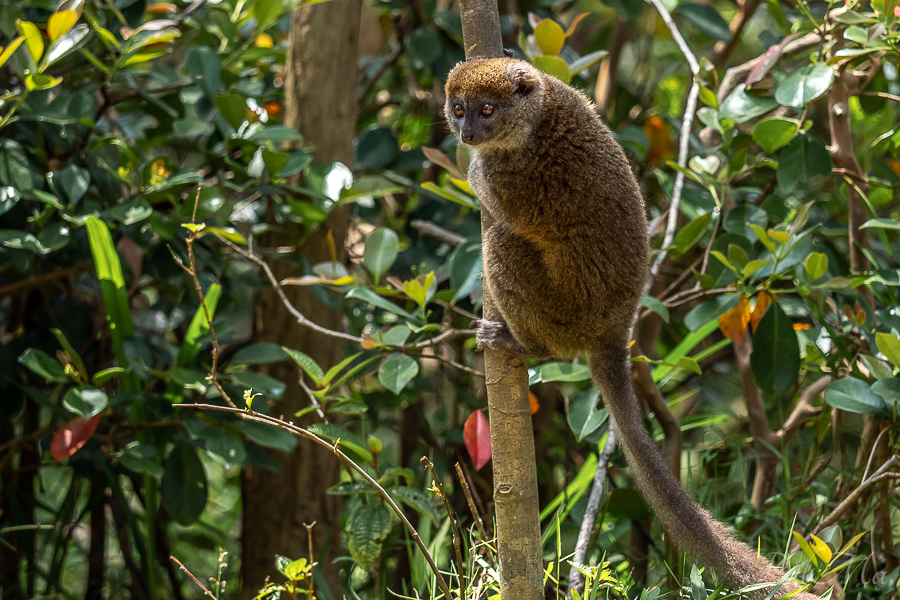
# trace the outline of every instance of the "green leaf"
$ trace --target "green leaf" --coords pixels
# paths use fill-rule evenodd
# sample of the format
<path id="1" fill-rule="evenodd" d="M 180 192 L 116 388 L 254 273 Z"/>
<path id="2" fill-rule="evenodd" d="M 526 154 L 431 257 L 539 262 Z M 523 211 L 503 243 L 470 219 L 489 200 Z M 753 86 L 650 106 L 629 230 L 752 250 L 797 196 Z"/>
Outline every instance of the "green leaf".
<path id="1" fill-rule="evenodd" d="M 569 405 L 566 415 L 567 423 L 578 441 L 585 439 L 601 427 L 608 417 L 607 411 L 598 407 L 599 392 L 593 385 L 576 394 Z"/>
<path id="2" fill-rule="evenodd" d="M 900 410 L 900 379 L 893 377 L 889 377 L 875 382 L 871 387 L 871 391 L 882 398 L 891 411 Z"/>
<path id="3" fill-rule="evenodd" d="M 347 524 L 348 548 L 358 567 L 364 571 L 370 571 L 373 567 L 382 550 L 382 543 L 391 530 L 391 516 L 387 508 L 380 503 L 360 504 L 351 514 Z"/>
<path id="4" fill-rule="evenodd" d="M 70 381 L 65 372 L 65 368 L 56 358 L 52 357 L 45 352 L 34 348 L 29 348 L 17 358 L 19 363 L 23 365 L 36 374 L 46 379 L 59 383 L 64 383 Z"/>
<path id="5" fill-rule="evenodd" d="M 101 390 L 96 388 L 87 387 L 83 388 L 71 388 L 66 394 L 63 399 L 63 406 L 68 410 L 87 419 L 89 419 L 105 410 L 109 404 L 109 400 L 107 394 Z"/>
<path id="6" fill-rule="evenodd" d="M 181 349 L 177 358 L 177 364 L 181 366 L 191 365 L 201 349 L 200 338 L 208 334 L 210 329 L 202 303 L 197 308 L 185 334 Z M 217 306 L 221 293 L 221 285 L 212 283 L 206 291 L 204 296 L 210 319 L 214 318 Z"/>
<path id="7" fill-rule="evenodd" d="M 264 447 L 287 452 L 292 452 L 296 449 L 297 443 L 297 439 L 295 435 L 282 429 L 262 423 L 241 420 L 236 425 L 250 440 Z"/>
<path id="8" fill-rule="evenodd" d="M 824 396 L 826 403 L 836 408 L 849 412 L 861 414 L 874 414 L 884 411 L 886 407 L 884 400 L 878 395 L 872 392 L 869 385 L 864 381 L 851 377 L 846 377 L 838 380 L 829 385 Z"/>
<path id="9" fill-rule="evenodd" d="M 237 351 L 231 360 L 230 365 L 237 365 L 268 364 L 282 361 L 288 358 L 288 356 L 279 344 L 268 342 L 262 342 L 249 345 Z"/>
<path id="10" fill-rule="evenodd" d="M 301 352 L 282 346 L 282 350 L 316 383 L 316 385 L 321 387 L 324 376 L 324 372 L 317 362 L 307 355 Z"/>
<path id="11" fill-rule="evenodd" d="M 805 264 L 806 271 L 810 282 L 813 282 L 826 274 L 828 270 L 829 263 L 827 255 L 818 252 L 814 252 L 807 257 Z"/>
<path id="12" fill-rule="evenodd" d="M 381 365 L 378 372 L 378 378 L 384 387 L 398 395 L 413 378 L 417 375 L 419 370 L 418 363 L 411 357 L 403 354 L 395 353 L 391 353 Z"/>
<path id="13" fill-rule="evenodd" d="M 796 382 L 801 363 L 799 343 L 791 321 L 777 302 L 772 302 L 760 320 L 753 335 L 753 350 L 749 360 L 754 379 L 761 390 L 768 394 L 778 396 L 791 389 Z"/>
<path id="14" fill-rule="evenodd" d="M 706 301 L 695 307 L 685 316 L 684 321 L 685 326 L 691 331 L 697 331 L 704 325 L 718 318 L 736 306 L 741 296 L 740 294 L 725 294 Z"/>
<path id="15" fill-rule="evenodd" d="M 225 120 L 237 131 L 245 119 L 247 108 L 244 97 L 236 93 L 230 93 L 228 94 L 222 94 L 215 96 L 214 105 Z"/>
<path id="16" fill-rule="evenodd" d="M 357 436 L 347 429 L 337 425 L 326 423 L 316 423 L 308 427 L 309 431 L 321 437 L 335 442 L 340 439 L 339 449 L 343 451 L 349 450 L 362 457 L 365 462 L 370 463 L 374 460 L 372 453 L 368 450 L 367 445 Z"/>
<path id="17" fill-rule="evenodd" d="M 535 67 L 544 72 L 557 78 L 567 84 L 571 81 L 571 72 L 567 63 L 561 58 L 557 56 L 550 56 L 544 55 L 542 56 L 536 56 L 533 61 Z"/>
<path id="18" fill-rule="evenodd" d="M 364 263 L 373 276 L 376 283 L 380 280 L 383 275 L 389 270 L 397 258 L 399 245 L 399 238 L 392 229 L 380 228 L 375 230 L 367 237 L 364 250 Z"/>
<path id="19" fill-rule="evenodd" d="M 774 97 L 779 104 L 793 108 L 799 113 L 803 111 L 805 106 L 828 91 L 834 80 L 834 72 L 832 67 L 823 63 L 817 63 L 803 67 L 792 73 L 777 85 Z"/>
<path id="20" fill-rule="evenodd" d="M 732 35 L 728 23 L 713 7 L 709 5 L 690 2 L 686 2 L 679 5 L 675 13 L 684 17 L 699 31 L 713 39 L 719 41 L 727 41 L 731 39 Z"/>
<path id="21" fill-rule="evenodd" d="M 247 456 L 244 442 L 236 435 L 230 431 L 219 427 L 209 427 L 199 432 L 198 437 L 205 441 L 205 445 L 207 452 L 220 456 L 224 460 L 227 465 L 239 465 L 243 463 Z"/>
<path id="22" fill-rule="evenodd" d="M 392 302 L 370 290 L 365 288 L 354 287 L 346 294 L 345 298 L 349 299 L 353 298 L 358 299 L 388 311 L 413 322 L 415 319 L 412 315 Z"/>
<path id="23" fill-rule="evenodd" d="M 256 0 L 253 6 L 252 13 L 257 22 L 257 31 L 262 32 L 268 24 L 275 20 L 283 11 L 283 4 L 282 0 Z"/>
<path id="24" fill-rule="evenodd" d="M 737 124 L 741 124 L 764 114 L 776 108 L 778 104 L 772 97 L 754 96 L 748 94 L 743 85 L 739 85 L 722 103 L 719 109 L 720 119 L 729 119 Z"/>
<path id="25" fill-rule="evenodd" d="M 101 386 L 108 381 L 125 373 L 125 369 L 118 367 L 113 367 L 96 372 L 91 378 L 92 383 L 96 386 Z"/>
<path id="26" fill-rule="evenodd" d="M 669 310 L 661 301 L 654 297 L 645 295 L 641 297 L 641 305 L 651 310 L 662 318 L 664 322 L 669 323 L 670 318 Z"/>
<path id="27" fill-rule="evenodd" d="M 876 335 L 876 344 L 880 352 L 885 355 L 892 364 L 896 367 L 900 367 L 900 339 L 893 335 L 888 333 L 878 332 Z"/>
<path id="28" fill-rule="evenodd" d="M 672 259 L 679 257 L 696 244 L 703 237 L 712 218 L 712 211 L 701 215 L 686 225 L 678 232 L 673 240 L 673 246 L 670 250 L 670 255 Z"/>
<path id="29" fill-rule="evenodd" d="M 882 218 L 873 218 L 875 219 L 870 219 L 860 226 L 860 229 L 873 228 L 896 230 L 900 231 L 900 221 L 894 219 Z"/>
<path id="30" fill-rule="evenodd" d="M 274 152 L 263 148 L 262 153 L 263 162 L 270 176 L 275 177 L 279 175 L 289 164 L 291 156 L 288 152 Z"/>
<path id="31" fill-rule="evenodd" d="M 54 42 L 44 59 L 44 64 L 45 68 L 51 66 L 58 61 L 86 44 L 90 37 L 91 31 L 88 25 L 83 23 L 76 26 Z"/>
<path id="32" fill-rule="evenodd" d="M 753 140 L 766 152 L 772 154 L 790 142 L 798 134 L 798 122 L 790 119 L 778 118 L 771 118 L 762 120 L 754 126 L 752 133 Z"/>
<path id="33" fill-rule="evenodd" d="M 445 187 L 438 187 L 434 182 L 424 182 L 421 187 L 425 190 L 445 199 L 474 210 L 478 210 L 479 206 L 472 198 L 451 188 Z"/>
<path id="34" fill-rule="evenodd" d="M 150 217 L 153 213 L 153 209 L 143 197 L 136 197 L 112 208 L 110 212 L 110 216 L 126 225 L 132 225 Z"/>
<path id="35" fill-rule="evenodd" d="M 129 363 L 124 348 L 125 340 L 134 336 L 130 308 L 130 304 L 118 255 L 106 224 L 94 215 L 86 220 L 86 227 L 90 246 L 96 270 L 96 276 L 100 282 L 115 354 L 120 366 L 127 367 Z M 128 373 L 122 377 L 124 388 L 128 391 L 135 391 L 141 388 L 135 373 Z"/>
<path id="36" fill-rule="evenodd" d="M 404 44 L 406 53 L 412 67 L 417 70 L 423 70 L 428 68 L 439 60 L 443 53 L 443 43 L 438 29 L 430 25 L 426 25 L 415 29 L 405 37 Z"/>
<path id="37" fill-rule="evenodd" d="M 481 240 L 476 238 L 467 240 L 456 247 L 451 255 L 449 260 L 450 282 L 451 289 L 455 290 L 452 301 L 456 302 L 469 296 L 477 283 L 482 271 Z"/>
<path id="38" fill-rule="evenodd" d="M 606 50 L 597 50 L 581 57 L 572 62 L 569 66 L 569 69 L 572 74 L 576 74 L 590 67 L 604 58 L 604 57 L 610 53 Z"/>
<path id="39" fill-rule="evenodd" d="M 175 445 L 165 463 L 165 472 L 161 485 L 161 495 L 163 504 L 171 517 L 183 525 L 188 525 L 196 521 L 204 510 L 208 497 L 208 485 L 205 470 L 194 446 L 184 442 L 180 442 Z"/>
<path id="40" fill-rule="evenodd" d="M 693 564 L 690 576 L 691 589 L 692 600 L 706 600 L 708 595 L 700 572 L 697 566 Z"/>
<path id="41" fill-rule="evenodd" d="M 540 381 L 547 382 L 559 381 L 562 382 L 575 382 L 586 381 L 590 379 L 590 372 L 587 365 L 564 362 L 552 362 L 542 365 L 539 371 L 540 377 Z"/>
<path id="42" fill-rule="evenodd" d="M 830 155 L 822 143 L 806 133 L 799 135 L 784 148 L 780 151 L 777 173 L 777 178 L 780 189 L 787 193 L 807 184 L 811 178 L 818 176 L 828 176 L 832 170 L 832 163 Z"/>
<path id="43" fill-rule="evenodd" d="M 424 515 L 431 517 L 433 523 L 440 522 L 440 515 L 436 508 L 432 497 L 417 489 L 405 486 L 399 486 L 390 490 L 391 496 Z"/>
<path id="44" fill-rule="evenodd" d="M 544 55 L 555 56 L 559 54 L 565 43 L 565 33 L 561 26 L 553 20 L 548 18 L 540 21 L 534 30 L 534 37 L 537 44 L 541 51 Z"/>

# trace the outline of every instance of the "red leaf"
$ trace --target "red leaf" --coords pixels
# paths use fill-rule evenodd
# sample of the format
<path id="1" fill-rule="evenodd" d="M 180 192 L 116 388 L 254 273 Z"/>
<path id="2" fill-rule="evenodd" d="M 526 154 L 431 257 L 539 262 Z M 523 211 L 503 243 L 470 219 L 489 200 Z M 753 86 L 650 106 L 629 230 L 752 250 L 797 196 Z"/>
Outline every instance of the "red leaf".
<path id="1" fill-rule="evenodd" d="M 482 411 L 479 410 L 472 413 L 466 420 L 464 427 L 464 439 L 467 450 L 472 460 L 476 470 L 480 470 L 483 466 L 489 462 L 491 458 L 491 450 L 490 429 L 489 422 Z"/>
<path id="2" fill-rule="evenodd" d="M 91 438 L 95 431 L 103 414 L 101 413 L 86 421 L 83 417 L 76 417 L 70 421 L 55 434 L 51 444 L 51 454 L 57 461 L 61 462 L 71 456 L 81 448 Z"/>
<path id="3" fill-rule="evenodd" d="M 777 45 L 770 46 L 763 58 L 757 62 L 748 75 L 745 83 L 748 87 L 762 80 L 768 72 L 779 60 L 787 44 L 799 34 L 793 33 L 786 37 Z"/>

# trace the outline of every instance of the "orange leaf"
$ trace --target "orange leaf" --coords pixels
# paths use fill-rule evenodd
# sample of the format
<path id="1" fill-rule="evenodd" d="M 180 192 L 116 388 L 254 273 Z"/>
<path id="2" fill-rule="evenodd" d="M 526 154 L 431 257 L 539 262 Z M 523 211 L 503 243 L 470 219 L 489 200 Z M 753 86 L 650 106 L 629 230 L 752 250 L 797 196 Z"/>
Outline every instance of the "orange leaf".
<path id="1" fill-rule="evenodd" d="M 146 12 L 151 13 L 178 13 L 178 7 L 174 4 L 166 2 L 160 2 L 158 3 L 154 3 L 147 6 Z"/>
<path id="2" fill-rule="evenodd" d="M 807 323 L 794 323 L 792 326 L 794 331 L 800 331 L 807 330 L 811 329 L 811 325 Z"/>
<path id="3" fill-rule="evenodd" d="M 751 327 L 753 332 L 755 332 L 759 321 L 772 301 L 772 297 L 768 292 L 762 291 L 757 296 L 756 302 L 751 315 Z"/>
<path id="4" fill-rule="evenodd" d="M 743 343 L 746 337 L 746 330 L 747 326 L 750 322 L 750 314 L 749 301 L 742 293 L 738 303 L 734 308 L 719 317 L 719 327 L 722 332 L 735 343 Z"/>
<path id="5" fill-rule="evenodd" d="M 655 116 L 651 116 L 646 122 L 643 129 L 648 138 L 649 142 L 648 162 L 653 164 L 661 162 L 670 157 L 675 156 L 675 147 L 673 143 L 671 135 L 664 120 Z"/>
<path id="6" fill-rule="evenodd" d="M 472 460 L 476 470 L 480 470 L 491 458 L 491 451 L 490 428 L 488 421 L 482 410 L 478 410 L 470 414 L 466 421 L 464 427 L 464 441 L 468 452 Z"/>
<path id="7" fill-rule="evenodd" d="M 536 413 L 540 409 L 540 405 L 538 400 L 534 393 L 529 391 L 530 410 L 532 415 Z"/>
<path id="8" fill-rule="evenodd" d="M 79 416 L 71 420 L 56 433 L 51 442 L 51 453 L 54 459 L 61 462 L 76 453 L 93 436 L 103 412 L 87 420 Z"/>
<path id="9" fill-rule="evenodd" d="M 569 27 L 565 33 L 565 37 L 568 37 L 572 35 L 580 22 L 591 13 L 587 12 L 584 12 L 575 17 Z"/>

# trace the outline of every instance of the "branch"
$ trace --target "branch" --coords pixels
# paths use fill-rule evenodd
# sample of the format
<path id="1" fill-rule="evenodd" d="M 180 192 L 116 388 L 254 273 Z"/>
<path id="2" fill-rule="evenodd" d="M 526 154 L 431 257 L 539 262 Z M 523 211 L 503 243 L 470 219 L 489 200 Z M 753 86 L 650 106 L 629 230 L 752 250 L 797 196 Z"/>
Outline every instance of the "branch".
<path id="1" fill-rule="evenodd" d="M 766 59 L 768 55 L 764 54 L 727 70 L 717 91 L 718 99 L 720 103 L 739 85 L 760 62 Z M 784 46 L 780 57 L 787 57 L 802 52 L 818 45 L 822 39 L 818 33 L 812 32 L 800 38 L 793 40 Z"/>
<path id="2" fill-rule="evenodd" d="M 364 469 L 352 460 L 339 449 L 340 440 L 333 444 L 301 427 L 274 417 L 255 412 L 249 409 L 243 409 L 206 404 L 174 404 L 174 408 L 181 408 L 203 410 L 211 410 L 231 413 L 244 420 L 261 423 L 274 426 L 289 432 L 298 437 L 307 439 L 334 452 L 343 463 L 355 471 L 368 483 L 373 487 L 399 518 L 425 557 L 446 599 L 450 600 L 452 596 L 448 587 L 426 546 L 416 530 L 388 492 Z"/>
<path id="3" fill-rule="evenodd" d="M 419 219 L 415 219 L 410 222 L 410 226 L 417 231 L 423 236 L 432 237 L 448 244 L 452 246 L 456 246 L 465 241 L 465 237 L 453 232 L 446 230 L 431 222 Z"/>
<path id="4" fill-rule="evenodd" d="M 887 479 L 900 479 L 900 473 L 889 472 L 890 468 L 896 465 L 900 462 L 900 456 L 895 454 L 890 457 L 872 476 L 865 480 L 855 489 L 827 516 L 817 525 L 811 534 L 817 534 L 823 529 L 835 523 L 839 517 L 854 505 L 858 500 L 869 488 L 878 483 Z"/>
<path id="5" fill-rule="evenodd" d="M 607 464 L 616 445 L 616 440 L 614 422 L 610 419 L 607 438 L 602 452 L 598 460 L 597 469 L 594 475 L 588 502 L 578 535 L 574 554 L 570 562 L 577 564 L 585 564 L 587 557 L 587 552 L 590 538 L 596 522 L 607 473 Z M 573 596 L 573 591 L 583 592 L 585 583 L 583 574 L 577 569 L 573 568 L 569 571 L 567 597 L 571 600 Z"/>
<path id="6" fill-rule="evenodd" d="M 671 15 L 660 0 L 650 0 L 665 23 L 678 46 L 688 62 L 692 75 L 692 85 L 688 95 L 679 138 L 679 149 L 677 164 L 683 168 L 687 166 L 688 150 L 691 128 L 697 107 L 700 88 L 699 81 L 700 66 L 695 56 L 680 33 Z M 651 268 L 649 282 L 655 280 L 662 263 L 668 255 L 668 249 L 674 238 L 679 212 L 680 199 L 684 183 L 684 175 L 680 170 L 676 176 L 669 208 L 668 220 L 661 248 L 655 259 Z"/>
<path id="7" fill-rule="evenodd" d="M 718 42 L 715 47 L 713 55 L 709 60 L 717 69 L 721 69 L 739 42 L 741 34 L 748 21 L 752 18 L 761 3 L 761 0 L 744 0 L 741 4 L 739 12 L 732 20 L 729 26 L 733 37 L 727 42 Z"/>
<path id="8" fill-rule="evenodd" d="M 802 394 L 796 405 L 780 430 L 775 433 L 776 438 L 779 440 L 781 448 L 786 443 L 791 440 L 799 428 L 799 425 L 807 418 L 819 413 L 820 409 L 813 407 L 812 404 L 818 396 L 824 392 L 824 391 L 832 381 L 832 377 L 826 375 L 815 382 L 806 389 Z"/>

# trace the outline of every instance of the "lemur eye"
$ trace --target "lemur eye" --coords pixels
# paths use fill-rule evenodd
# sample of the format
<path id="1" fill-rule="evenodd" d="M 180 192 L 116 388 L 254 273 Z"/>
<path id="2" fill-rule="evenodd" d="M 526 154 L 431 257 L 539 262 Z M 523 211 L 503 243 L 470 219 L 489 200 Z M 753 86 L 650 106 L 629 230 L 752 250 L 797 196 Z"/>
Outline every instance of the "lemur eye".
<path id="1" fill-rule="evenodd" d="M 491 115 L 492 114 L 494 109 L 493 105 L 489 104 L 484 104 L 481 108 L 481 114 L 486 117 Z"/>
<path id="2" fill-rule="evenodd" d="M 453 114 L 458 118 L 459 118 L 463 117 L 464 113 L 464 111 L 463 107 L 459 104 L 458 104 L 454 106 L 453 110 Z"/>

